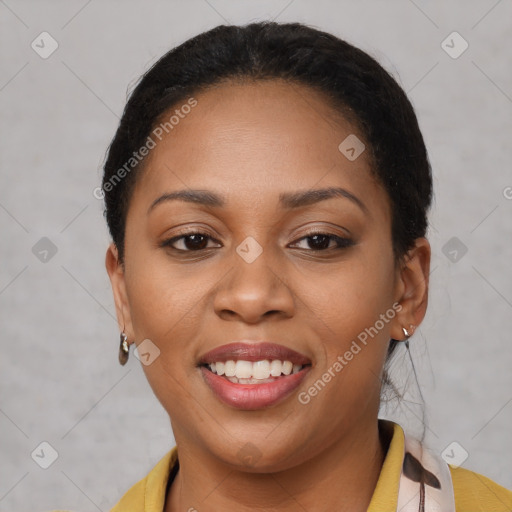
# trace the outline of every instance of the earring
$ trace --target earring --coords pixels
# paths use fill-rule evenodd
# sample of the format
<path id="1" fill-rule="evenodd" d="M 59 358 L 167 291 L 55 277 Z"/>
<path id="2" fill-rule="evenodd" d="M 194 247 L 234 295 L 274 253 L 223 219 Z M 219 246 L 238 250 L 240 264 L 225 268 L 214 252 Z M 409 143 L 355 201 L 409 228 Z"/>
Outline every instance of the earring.
<path id="1" fill-rule="evenodd" d="M 119 359 L 119 361 L 121 365 L 125 365 L 128 360 L 129 356 L 129 350 L 130 346 L 127 340 L 127 336 L 123 331 L 120 335 Z"/>
<path id="2" fill-rule="evenodd" d="M 409 328 L 411 330 L 410 332 L 404 327 L 402 327 L 402 329 L 407 340 L 412 336 L 414 329 L 414 325 L 411 324 Z"/>

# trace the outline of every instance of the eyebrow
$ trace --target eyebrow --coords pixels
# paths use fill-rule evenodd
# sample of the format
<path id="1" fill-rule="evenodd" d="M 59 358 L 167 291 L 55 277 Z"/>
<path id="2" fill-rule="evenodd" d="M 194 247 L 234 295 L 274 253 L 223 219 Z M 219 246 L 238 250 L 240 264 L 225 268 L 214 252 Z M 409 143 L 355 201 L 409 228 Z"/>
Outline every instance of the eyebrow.
<path id="1" fill-rule="evenodd" d="M 279 197 L 279 202 L 283 208 L 289 209 L 293 209 L 311 205 L 326 200 L 337 197 L 345 198 L 351 201 L 359 207 L 363 212 L 368 213 L 368 209 L 364 203 L 356 196 L 344 188 L 338 187 L 332 187 L 328 188 L 318 189 L 288 193 L 281 193 Z M 164 194 L 153 201 L 148 210 L 148 214 L 158 205 L 165 202 L 176 200 L 199 204 L 216 208 L 224 206 L 227 201 L 220 195 L 210 191 L 189 189 L 176 191 Z"/>

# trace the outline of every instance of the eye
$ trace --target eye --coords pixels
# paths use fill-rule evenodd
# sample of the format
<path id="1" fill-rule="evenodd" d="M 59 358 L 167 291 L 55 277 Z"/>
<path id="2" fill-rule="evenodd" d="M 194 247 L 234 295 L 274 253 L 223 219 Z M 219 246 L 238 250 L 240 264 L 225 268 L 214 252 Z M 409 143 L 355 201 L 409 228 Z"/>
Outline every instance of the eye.
<path id="1" fill-rule="evenodd" d="M 291 246 L 297 246 L 297 244 L 304 241 L 311 251 L 323 251 L 333 249 L 342 249 L 354 245 L 353 240 L 332 234 L 319 232 L 312 232 L 300 239 Z M 308 249 L 308 247 L 297 247 L 300 249 Z M 331 246 L 332 242 L 334 242 L 334 246 Z"/>
<path id="2" fill-rule="evenodd" d="M 355 245 L 351 239 L 341 237 L 333 234 L 318 232 L 313 232 L 303 237 L 293 244 L 289 246 L 301 249 L 306 249 L 310 251 L 324 251 L 334 249 L 343 249 Z M 170 247 L 175 250 L 181 252 L 196 252 L 207 249 L 212 248 L 212 246 L 208 246 L 209 241 L 220 243 L 208 234 L 203 232 L 188 232 L 163 241 L 160 245 L 162 247 Z M 305 242 L 310 247 L 297 247 L 300 244 Z M 177 247 L 180 243 L 182 247 Z"/>
<path id="3" fill-rule="evenodd" d="M 162 247 L 170 247 L 176 251 L 187 252 L 195 252 L 210 248 L 212 246 L 208 247 L 208 240 L 215 241 L 209 234 L 201 232 L 188 232 L 163 241 L 160 245 Z M 181 244 L 180 248 L 175 246 Z"/>

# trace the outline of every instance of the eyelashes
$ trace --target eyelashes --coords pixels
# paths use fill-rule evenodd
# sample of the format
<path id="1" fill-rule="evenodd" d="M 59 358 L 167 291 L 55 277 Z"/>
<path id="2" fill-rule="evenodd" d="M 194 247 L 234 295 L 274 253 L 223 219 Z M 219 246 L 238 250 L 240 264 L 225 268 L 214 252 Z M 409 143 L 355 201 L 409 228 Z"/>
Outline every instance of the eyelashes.
<path id="1" fill-rule="evenodd" d="M 312 253 L 327 252 L 338 250 L 345 249 L 356 244 L 352 239 L 343 237 L 330 233 L 319 231 L 313 231 L 303 236 L 290 245 L 293 249 L 300 243 L 306 242 L 307 248 L 302 247 L 297 249 Z M 165 240 L 160 243 L 160 247 L 171 249 L 178 253 L 197 253 L 217 247 L 208 247 L 209 242 L 211 241 L 222 246 L 221 243 L 216 240 L 206 232 L 194 231 L 190 231 Z M 184 248 L 174 247 L 179 242 Z M 334 247 L 331 245 L 334 241 Z"/>
<path id="2" fill-rule="evenodd" d="M 350 247 L 354 244 L 353 240 L 343 237 L 329 233 L 319 232 L 312 232 L 302 237 L 296 242 L 292 245 L 297 245 L 298 242 L 304 241 L 308 241 L 314 240 L 313 245 L 319 245 L 320 247 L 305 249 L 307 250 L 316 252 L 329 251 L 333 249 L 342 249 Z M 331 247 L 331 241 L 334 241 L 335 247 Z M 327 247 L 323 247 L 325 243 L 327 239 Z"/>
<path id="3" fill-rule="evenodd" d="M 198 252 L 206 249 L 208 247 L 201 247 L 204 243 L 204 239 L 212 240 L 218 243 L 215 239 L 208 234 L 203 232 L 188 232 L 163 241 L 160 245 L 163 247 L 168 247 L 176 251 L 183 252 Z M 173 246 L 175 243 L 183 240 L 187 240 L 190 242 L 192 239 L 192 245 L 196 244 L 196 249 L 179 249 Z"/>

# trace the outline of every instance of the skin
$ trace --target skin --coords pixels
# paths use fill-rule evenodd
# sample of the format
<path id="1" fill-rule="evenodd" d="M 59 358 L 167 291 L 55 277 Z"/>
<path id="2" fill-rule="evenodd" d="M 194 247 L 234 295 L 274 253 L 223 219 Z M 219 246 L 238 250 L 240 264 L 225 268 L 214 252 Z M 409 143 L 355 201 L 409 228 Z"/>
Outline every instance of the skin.
<path id="1" fill-rule="evenodd" d="M 127 216 L 124 265 L 120 264 L 114 243 L 107 249 L 106 266 L 113 288 L 119 325 L 135 344 L 149 338 L 160 350 L 160 356 L 143 368 L 152 388 L 169 415 L 178 448 L 180 468 L 166 500 L 165 511 L 265 510 L 282 511 L 367 510 L 388 448 L 377 422 L 383 367 L 390 338 L 404 340 L 402 327 L 419 326 L 427 308 L 430 245 L 420 237 L 401 265 L 395 265 L 391 240 L 391 211 L 388 195 L 372 176 L 367 151 L 351 162 L 337 148 L 350 133 L 364 140 L 356 128 L 339 116 L 319 93 L 304 86 L 275 80 L 265 82 L 227 83 L 194 96 L 199 103 L 151 152 L 131 200 Z M 312 368 L 298 389 L 280 404 L 260 410 L 242 411 L 221 403 L 206 384 L 196 363 L 201 355 L 216 347 L 240 339 L 277 342 L 304 354 L 312 360 Z M 297 401 L 297 393 L 305 391 L 343 355 L 360 333 L 373 324 L 397 302 L 403 307 L 355 357 L 306 406 Z M 341 186 L 359 199 L 365 209 L 345 197 L 335 197 L 298 208 L 282 208 L 278 194 Z M 218 207 L 183 201 L 162 201 L 148 214 L 149 206 L 164 193 L 185 189 L 208 190 L 224 196 L 225 205 Z M 247 263 L 235 250 L 248 235 L 254 238 L 264 251 L 253 263 Z M 319 240 L 308 238 L 312 231 L 352 239 L 355 244 L 337 250 L 335 238 Z M 183 229 L 212 237 L 203 239 L 181 238 L 172 247 L 159 247 L 162 241 L 180 235 Z M 248 441 L 255 446 L 259 457 L 248 467 L 239 457 Z"/>

